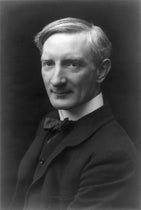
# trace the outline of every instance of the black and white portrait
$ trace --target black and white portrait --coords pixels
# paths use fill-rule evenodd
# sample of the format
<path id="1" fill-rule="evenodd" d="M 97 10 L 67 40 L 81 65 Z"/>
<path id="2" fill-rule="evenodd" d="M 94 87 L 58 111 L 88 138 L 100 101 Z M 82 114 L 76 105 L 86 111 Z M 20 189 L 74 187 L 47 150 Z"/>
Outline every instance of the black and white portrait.
<path id="1" fill-rule="evenodd" d="M 128 0 L 119 1 L 105 0 L 77 0 L 15 1 L 0 1 L 0 30 L 1 90 L 1 140 L 1 197 L 0 201 L 2 210 L 107 210 L 139 210 L 141 206 L 140 162 L 141 136 L 140 86 L 141 48 L 140 38 L 141 34 L 141 6 L 139 0 L 132 1 Z"/>

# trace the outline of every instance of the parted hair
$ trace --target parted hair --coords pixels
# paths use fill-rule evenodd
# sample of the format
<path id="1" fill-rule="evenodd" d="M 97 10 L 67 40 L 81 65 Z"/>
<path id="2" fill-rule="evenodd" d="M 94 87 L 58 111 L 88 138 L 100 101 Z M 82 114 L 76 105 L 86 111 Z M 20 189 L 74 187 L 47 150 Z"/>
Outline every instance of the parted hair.
<path id="1" fill-rule="evenodd" d="M 112 48 L 112 45 L 110 41 L 104 31 L 98 26 L 94 25 L 94 24 L 81 19 L 68 17 L 69 18 L 65 18 L 54 21 L 46 25 L 35 37 L 35 41 L 36 45 L 39 49 L 42 54 L 42 48 L 45 42 L 48 38 L 54 34 L 59 33 L 75 34 L 76 33 L 85 33 L 87 37 L 94 60 L 95 64 L 99 64 L 100 63 L 105 59 L 110 57 Z"/>

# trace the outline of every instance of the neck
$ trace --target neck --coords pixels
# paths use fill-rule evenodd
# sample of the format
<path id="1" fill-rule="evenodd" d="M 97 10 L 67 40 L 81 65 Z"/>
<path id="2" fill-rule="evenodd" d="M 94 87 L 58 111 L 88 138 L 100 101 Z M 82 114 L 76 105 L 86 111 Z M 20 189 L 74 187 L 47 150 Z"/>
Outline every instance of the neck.
<path id="1" fill-rule="evenodd" d="M 95 97 L 94 98 L 87 102 L 86 103 L 74 108 L 75 109 L 67 110 L 58 110 L 59 114 L 61 120 L 65 120 L 63 119 L 68 118 L 71 120 L 75 121 L 90 113 L 94 111 L 102 106 L 103 106 L 104 102 L 103 101 L 103 96 L 101 92 L 100 94 L 99 94 Z"/>

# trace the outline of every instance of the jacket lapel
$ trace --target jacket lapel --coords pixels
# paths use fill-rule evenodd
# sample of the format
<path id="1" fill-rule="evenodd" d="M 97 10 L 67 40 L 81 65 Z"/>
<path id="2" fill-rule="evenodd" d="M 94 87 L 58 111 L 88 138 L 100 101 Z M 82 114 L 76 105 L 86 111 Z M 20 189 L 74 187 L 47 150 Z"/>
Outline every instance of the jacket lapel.
<path id="1" fill-rule="evenodd" d="M 102 127 L 109 122 L 115 118 L 113 116 L 108 105 L 106 105 L 91 113 L 86 116 L 85 116 L 76 122 L 73 129 L 64 139 L 49 157 L 44 164 L 44 167 L 41 168 L 41 171 L 40 169 L 36 175 L 35 173 L 34 179 L 32 184 L 34 184 L 37 180 L 41 178 L 54 158 L 61 153 L 64 149 L 68 147 L 72 147 L 78 145 L 84 141 L 90 136 L 96 132 Z"/>

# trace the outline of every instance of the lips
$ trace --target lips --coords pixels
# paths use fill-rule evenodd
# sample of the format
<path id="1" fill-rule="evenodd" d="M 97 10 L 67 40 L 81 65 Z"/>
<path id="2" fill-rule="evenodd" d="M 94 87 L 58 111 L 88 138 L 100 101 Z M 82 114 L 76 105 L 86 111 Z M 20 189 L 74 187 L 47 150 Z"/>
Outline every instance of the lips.
<path id="1" fill-rule="evenodd" d="M 51 92 L 57 95 L 64 95 L 70 93 L 70 91 L 61 91 L 55 90 L 51 90 Z"/>

